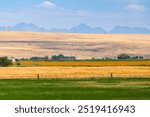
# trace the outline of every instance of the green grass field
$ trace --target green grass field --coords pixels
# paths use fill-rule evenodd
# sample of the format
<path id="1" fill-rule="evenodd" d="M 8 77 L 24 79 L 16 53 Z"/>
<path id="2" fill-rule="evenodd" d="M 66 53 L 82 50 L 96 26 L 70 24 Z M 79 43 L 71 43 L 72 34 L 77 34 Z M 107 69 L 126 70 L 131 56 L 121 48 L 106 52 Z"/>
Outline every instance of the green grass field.
<path id="1" fill-rule="evenodd" d="M 71 80 L 67 79 L 59 80 L 61 79 L 56 79 L 33 80 L 35 79 L 29 80 L 25 79 L 19 80 L 0 80 L 0 99 L 3 100 L 150 100 L 150 80 L 149 78 L 145 79 L 129 79 L 131 78 L 125 79 L 120 79 L 122 78 L 118 79 L 83 79 L 77 80 L 75 79 Z"/>

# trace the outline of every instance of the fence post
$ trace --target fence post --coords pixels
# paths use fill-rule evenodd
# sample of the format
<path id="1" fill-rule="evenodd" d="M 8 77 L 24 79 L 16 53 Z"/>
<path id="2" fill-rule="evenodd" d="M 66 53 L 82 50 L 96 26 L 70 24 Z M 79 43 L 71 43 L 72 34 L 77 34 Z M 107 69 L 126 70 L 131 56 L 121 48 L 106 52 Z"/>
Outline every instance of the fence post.
<path id="1" fill-rule="evenodd" d="M 40 75 L 38 73 L 37 75 L 37 80 L 41 79 L 40 78 Z"/>
<path id="2" fill-rule="evenodd" d="M 111 80 L 113 77 L 113 73 L 111 73 L 110 76 Z"/>

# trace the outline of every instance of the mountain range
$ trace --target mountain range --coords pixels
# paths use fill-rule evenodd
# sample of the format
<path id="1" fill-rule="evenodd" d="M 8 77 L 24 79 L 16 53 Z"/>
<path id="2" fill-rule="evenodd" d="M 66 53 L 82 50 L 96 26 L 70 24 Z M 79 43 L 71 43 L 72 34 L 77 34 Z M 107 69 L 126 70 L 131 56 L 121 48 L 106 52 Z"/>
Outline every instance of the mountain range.
<path id="1" fill-rule="evenodd" d="M 95 27 L 93 28 L 89 26 L 86 24 L 81 24 L 77 26 L 75 26 L 70 29 L 66 29 L 56 28 L 48 29 L 40 27 L 32 23 L 19 23 L 14 26 L 12 26 L 4 27 L 0 26 L 0 31 L 6 31 L 4 30 L 15 31 L 21 31 L 38 32 L 54 32 L 71 33 L 80 33 L 97 34 L 107 34 L 105 33 L 110 34 L 150 34 L 150 30 L 146 28 L 140 27 L 135 27 L 121 26 L 117 26 L 112 29 L 108 31 L 100 27 Z"/>

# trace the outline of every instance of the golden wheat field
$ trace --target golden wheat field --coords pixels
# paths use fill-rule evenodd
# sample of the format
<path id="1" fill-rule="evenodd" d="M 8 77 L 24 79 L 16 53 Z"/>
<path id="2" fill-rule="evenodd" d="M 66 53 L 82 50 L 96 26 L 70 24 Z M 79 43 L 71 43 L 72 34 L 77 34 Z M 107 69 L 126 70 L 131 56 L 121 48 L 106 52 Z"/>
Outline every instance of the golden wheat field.
<path id="1" fill-rule="evenodd" d="M 42 78 L 93 78 L 110 77 L 112 72 L 114 78 L 115 77 L 122 77 L 137 78 L 141 78 L 145 77 L 146 78 L 150 78 L 150 67 L 126 67 L 128 66 L 121 67 L 121 66 L 116 67 L 118 66 L 114 67 L 12 67 L 0 68 L 0 77 L 1 79 L 5 78 L 4 79 L 29 78 L 37 78 L 38 73 L 41 79 Z"/>
<path id="2" fill-rule="evenodd" d="M 77 67 L 81 66 L 79 67 L 85 66 L 92 67 L 107 66 L 150 66 L 150 61 L 146 61 L 142 60 L 144 61 L 95 61 L 97 62 L 91 61 L 65 61 L 67 62 L 61 61 L 63 62 L 59 61 L 60 62 L 52 61 L 53 62 L 47 61 L 22 61 L 20 62 L 21 66 L 79 66 Z"/>
<path id="3" fill-rule="evenodd" d="M 143 56 L 146 58 L 150 58 L 150 35 L 148 34 L 78 34 L 56 33 L 42 33 L 22 32 L 18 32 L 2 31 L 4 32 L 0 32 L 0 50 L 3 50 L 0 52 L 0 56 L 18 57 L 18 58 L 38 56 L 51 56 L 57 54 L 64 54 L 70 56 L 75 56 L 78 58 L 84 58 L 103 57 L 112 57 L 121 53 L 126 53 L 132 55 L 138 55 Z"/>

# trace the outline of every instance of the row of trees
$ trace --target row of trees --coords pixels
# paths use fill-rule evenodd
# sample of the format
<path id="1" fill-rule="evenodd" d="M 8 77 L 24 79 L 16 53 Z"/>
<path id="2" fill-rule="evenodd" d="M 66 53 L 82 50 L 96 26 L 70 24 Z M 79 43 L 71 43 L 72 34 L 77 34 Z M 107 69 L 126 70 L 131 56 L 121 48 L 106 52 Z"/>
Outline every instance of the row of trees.
<path id="1" fill-rule="evenodd" d="M 130 56 L 126 54 L 121 54 L 116 57 L 119 59 L 130 59 Z"/>
<path id="2" fill-rule="evenodd" d="M 121 54 L 116 57 L 120 60 L 124 59 L 122 60 L 135 59 L 144 59 L 143 56 L 135 56 L 131 57 L 130 55 L 126 54 Z"/>

